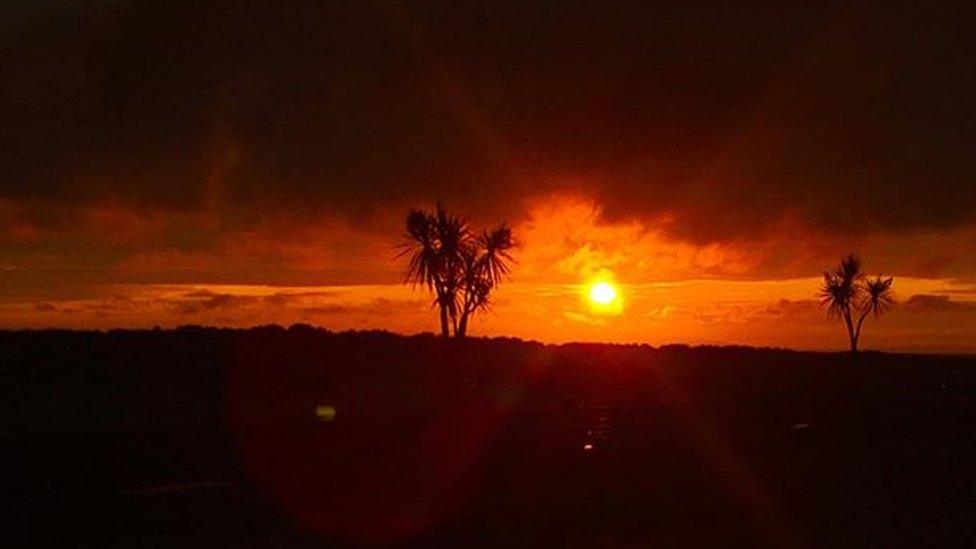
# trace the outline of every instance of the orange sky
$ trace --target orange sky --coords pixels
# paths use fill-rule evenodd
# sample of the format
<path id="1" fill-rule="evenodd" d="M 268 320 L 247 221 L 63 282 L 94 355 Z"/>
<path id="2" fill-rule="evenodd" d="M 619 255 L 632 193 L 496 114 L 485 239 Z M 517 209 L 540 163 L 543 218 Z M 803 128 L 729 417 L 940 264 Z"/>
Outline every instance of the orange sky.
<path id="1" fill-rule="evenodd" d="M 829 267 L 845 245 L 859 245 L 869 273 L 894 271 L 896 297 L 903 303 L 881 321 L 869 320 L 862 343 L 868 348 L 934 351 L 971 351 L 976 334 L 976 286 L 961 279 L 898 275 L 912 255 L 866 238 L 806 246 L 776 241 L 701 246 L 669 240 L 653 227 L 637 221 L 607 222 L 593 200 L 550 195 L 530 203 L 527 215 L 513 227 L 519 242 L 511 280 L 498 290 L 493 308 L 474 319 L 473 335 L 506 335 L 552 342 L 583 341 L 743 344 L 818 349 L 841 349 L 845 342 L 841 325 L 827 320 L 816 302 L 819 269 Z M 24 282 L 19 292 L 6 294 L 0 306 L 0 326 L 93 328 L 171 326 L 186 324 L 241 326 L 303 322 L 338 330 L 378 328 L 407 333 L 438 330 L 427 292 L 400 284 L 404 261 L 396 257 L 402 233 L 395 215 L 387 232 L 358 231 L 336 220 L 279 232 L 289 236 L 273 239 L 260 231 L 227 240 L 221 248 L 201 254 L 146 251 L 106 262 L 106 269 L 74 284 L 67 276 L 58 287 Z M 143 217 L 125 210 L 102 207 L 90 213 L 88 231 L 118 244 L 151 240 L 172 221 Z M 620 311 L 595 309 L 586 298 L 586 284 L 596 277 L 609 277 L 620 286 Z M 933 246 L 972 235 L 920 235 Z M 234 277 L 264 279 L 259 283 L 243 283 Z M 362 276 L 363 284 L 343 277 Z M 153 280 L 168 273 L 172 280 Z"/>
<path id="2" fill-rule="evenodd" d="M 963 6 L 920 2 L 794 3 L 657 3 L 640 0 L 484 2 L 175 2 L 49 0 L 0 6 L 0 295 L 0 327 L 129 327 L 310 322 L 333 329 L 384 328 L 409 333 L 437 329 L 427 294 L 402 286 L 404 264 L 396 257 L 407 209 L 442 201 L 483 229 L 508 220 L 519 243 L 511 281 L 499 290 L 493 310 L 476 318 L 470 333 L 566 341 L 709 342 L 833 349 L 844 346 L 843 328 L 826 322 L 814 303 L 819 275 L 850 250 L 861 254 L 867 273 L 893 275 L 900 306 L 881 322 L 869 321 L 862 342 L 866 348 L 973 351 L 976 340 L 976 160 L 972 150 L 976 114 L 973 34 Z M 597 314 L 581 298 L 581 285 L 598 275 L 615 278 L 624 300 L 618 314 Z"/>

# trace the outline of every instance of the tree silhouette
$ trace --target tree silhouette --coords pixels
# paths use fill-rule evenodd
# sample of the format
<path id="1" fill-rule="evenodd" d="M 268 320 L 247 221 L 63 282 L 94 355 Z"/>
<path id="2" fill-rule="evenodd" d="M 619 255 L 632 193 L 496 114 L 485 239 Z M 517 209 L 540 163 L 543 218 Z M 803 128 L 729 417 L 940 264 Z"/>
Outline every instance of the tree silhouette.
<path id="1" fill-rule="evenodd" d="M 411 254 L 406 275 L 406 283 L 424 286 L 434 294 L 434 306 L 438 307 L 442 337 L 447 337 L 453 332 L 456 337 L 465 337 L 470 317 L 480 310 L 485 310 L 489 307 L 491 291 L 509 274 L 510 250 L 515 246 L 511 229 L 504 223 L 475 237 L 464 218 L 448 213 L 442 204 L 438 204 L 434 213 L 412 208 L 406 218 L 406 241 L 402 254 Z"/>
<path id="2" fill-rule="evenodd" d="M 828 317 L 842 319 L 846 327 L 852 352 L 858 352 L 858 344 L 864 322 L 868 315 L 872 313 L 878 318 L 894 305 L 891 289 L 893 278 L 878 276 L 872 280 L 867 279 L 861 271 L 861 261 L 855 254 L 849 254 L 842 259 L 838 268 L 833 271 L 825 271 L 823 285 L 820 292 L 821 304 L 827 308 Z"/>

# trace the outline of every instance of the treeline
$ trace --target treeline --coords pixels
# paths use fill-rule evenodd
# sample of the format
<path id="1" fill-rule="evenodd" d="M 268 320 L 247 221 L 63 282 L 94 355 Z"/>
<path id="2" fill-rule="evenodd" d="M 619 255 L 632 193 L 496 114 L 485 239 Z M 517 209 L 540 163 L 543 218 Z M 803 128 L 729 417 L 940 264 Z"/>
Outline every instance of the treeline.
<path id="1" fill-rule="evenodd" d="M 422 545 L 563 545 L 631 532 L 638 544 L 709 547 L 731 539 L 744 546 L 785 546 L 782 539 L 767 539 L 770 520 L 815 546 L 911 545 L 929 540 L 973 540 L 967 513 L 976 509 L 976 441 L 972 409 L 976 387 L 976 358 L 870 353 L 813 353 L 751 348 L 581 344 L 549 345 L 512 339 L 405 337 L 383 332 L 332 332 L 301 325 L 238 330 L 189 327 L 173 330 L 89 332 L 57 331 L 0 332 L 0 434 L 3 444 L 0 490 L 21 500 L 22 525 L 57 523 L 39 532 L 73 532 L 97 546 L 119 538 L 120 524 L 133 547 L 163 536 L 174 546 L 257 545 L 293 545 L 309 537 L 328 546 L 406 540 Z M 171 495 L 152 491 L 185 484 L 224 487 Z"/>
<path id="2" fill-rule="evenodd" d="M 704 407 L 737 400 L 745 408 L 776 406 L 796 409 L 846 403 L 861 406 L 890 400 L 895 409 L 909 402 L 941 402 L 947 397 L 966 396 L 976 385 L 976 358 L 867 353 L 855 358 L 842 353 L 813 353 L 741 347 L 709 347 L 585 344 L 547 345 L 507 338 L 443 341 L 429 334 L 406 337 L 384 332 L 334 332 L 297 324 L 287 329 L 276 326 L 241 329 L 184 327 L 173 330 L 119 330 L 95 332 L 53 330 L 0 332 L 0 374 L 3 378 L 0 421 L 1 432 L 96 430 L 108 431 L 205 428 L 233 422 L 263 422 L 307 416 L 321 402 L 343 403 L 341 414 L 368 416 L 386 407 L 431 406 L 499 385 L 532 396 L 652 406 L 682 393 Z"/>

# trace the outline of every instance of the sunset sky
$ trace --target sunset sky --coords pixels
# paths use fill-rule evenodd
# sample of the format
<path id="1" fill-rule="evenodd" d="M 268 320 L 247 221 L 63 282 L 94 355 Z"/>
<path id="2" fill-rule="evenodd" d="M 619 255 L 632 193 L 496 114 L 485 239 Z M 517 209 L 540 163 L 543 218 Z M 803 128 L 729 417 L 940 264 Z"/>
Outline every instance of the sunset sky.
<path id="1" fill-rule="evenodd" d="M 564 2 L 166 2 L 45 0 L 5 2 L 0 14 L 0 328 L 90 328 L 311 323 L 332 329 L 377 328 L 409 333 L 438 330 L 430 295 L 402 284 L 405 260 L 397 257 L 406 210 L 442 201 L 484 229 L 507 220 L 518 242 L 511 280 L 499 289 L 493 308 L 473 320 L 472 335 L 505 335 L 546 341 L 683 342 L 844 349 L 843 327 L 826 319 L 816 297 L 821 274 L 849 250 L 861 254 L 867 273 L 893 275 L 898 307 L 879 321 L 867 320 L 863 348 L 976 352 L 976 45 L 971 26 L 976 10 L 971 3 L 790 3 Z M 614 281 L 622 301 L 610 312 L 586 300 L 587 284 L 600 277 Z"/>

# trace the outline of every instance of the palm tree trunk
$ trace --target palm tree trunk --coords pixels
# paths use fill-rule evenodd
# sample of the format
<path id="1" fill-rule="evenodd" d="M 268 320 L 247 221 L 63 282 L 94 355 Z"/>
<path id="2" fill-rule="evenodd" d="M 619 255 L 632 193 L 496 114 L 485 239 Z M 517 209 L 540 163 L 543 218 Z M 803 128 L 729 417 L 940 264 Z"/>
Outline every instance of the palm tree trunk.
<path id="1" fill-rule="evenodd" d="M 853 332 L 852 341 L 852 352 L 857 352 L 857 348 L 863 324 L 870 310 L 869 308 L 865 308 L 861 313 L 857 323 L 855 331 Z"/>
<path id="2" fill-rule="evenodd" d="M 447 307 L 443 304 L 439 302 L 440 313 L 441 335 L 446 338 L 450 336 L 450 330 L 448 322 L 448 316 Z"/>
<path id="3" fill-rule="evenodd" d="M 857 353 L 857 335 L 855 332 L 853 321 L 849 310 L 845 310 L 844 315 L 845 324 L 848 332 L 851 351 L 853 353 Z"/>
<path id="4" fill-rule="evenodd" d="M 466 292 L 461 315 L 459 322 L 455 329 L 455 336 L 461 338 L 465 337 L 469 318 L 474 309 L 474 305 L 471 301 L 471 296 L 470 292 Z"/>

